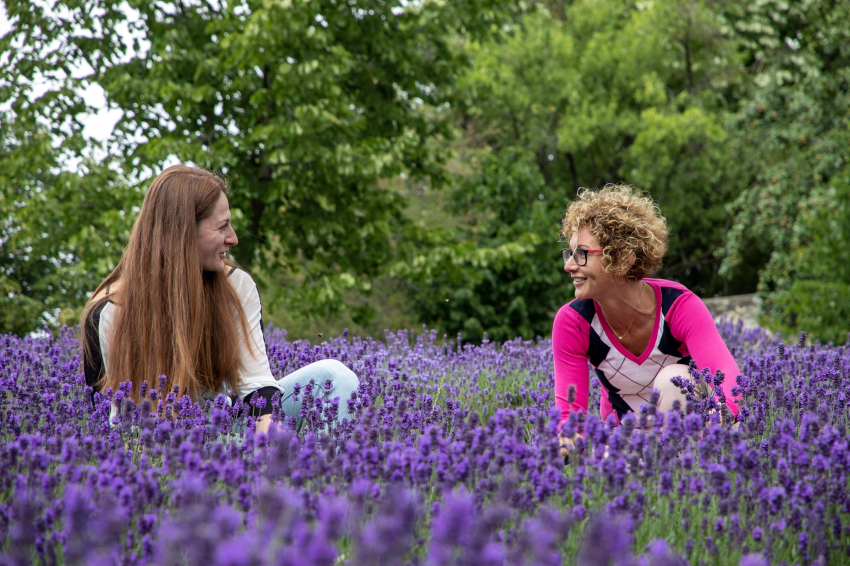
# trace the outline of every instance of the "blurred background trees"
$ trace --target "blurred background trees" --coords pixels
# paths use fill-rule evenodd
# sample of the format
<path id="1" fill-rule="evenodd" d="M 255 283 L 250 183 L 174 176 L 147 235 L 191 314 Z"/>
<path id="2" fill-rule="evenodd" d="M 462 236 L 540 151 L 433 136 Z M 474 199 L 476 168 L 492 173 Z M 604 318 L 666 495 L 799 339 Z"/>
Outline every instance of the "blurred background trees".
<path id="1" fill-rule="evenodd" d="M 774 0 L 747 7 L 730 5 L 729 18 L 753 75 L 746 84 L 746 95 L 731 118 L 728 128 L 736 133 L 733 152 L 741 166 L 741 189 L 730 210 L 736 221 L 726 238 L 721 274 L 730 274 L 734 268 L 749 263 L 754 253 L 768 261 L 759 271 L 758 290 L 765 300 L 765 316 L 771 327 L 786 331 L 809 329 L 823 341 L 846 342 L 850 328 L 850 272 L 847 265 L 846 242 L 850 227 L 847 184 L 850 173 L 850 63 L 850 3 L 826 1 L 788 2 Z"/>
<path id="2" fill-rule="evenodd" d="M 845 341 L 850 313 L 850 273 L 842 246 L 850 232 L 850 136 L 848 132 L 849 6 L 823 0 L 745 4 L 725 0 L 538 2 L 483 0 L 394 4 L 376 0 L 265 2 L 60 0 L 52 8 L 22 0 L 6 3 L 13 29 L 0 39 L 0 310 L 0 331 L 26 332 L 42 325 L 74 322 L 89 292 L 116 263 L 147 181 L 176 159 L 219 171 L 229 179 L 240 245 L 232 250 L 259 282 L 268 318 L 300 338 L 350 327 L 353 332 L 381 336 L 383 328 L 428 324 L 473 341 L 550 334 L 553 313 L 572 296 L 559 259 L 558 223 L 576 189 L 623 181 L 648 192 L 657 200 L 672 229 L 670 252 L 659 276 L 679 280 L 704 297 L 757 291 L 763 296 L 767 326 L 789 332 L 803 329 L 824 340 Z M 102 144 L 85 135 L 80 117 L 91 110 L 82 92 L 100 87 L 110 108 L 121 113 L 114 133 Z"/>

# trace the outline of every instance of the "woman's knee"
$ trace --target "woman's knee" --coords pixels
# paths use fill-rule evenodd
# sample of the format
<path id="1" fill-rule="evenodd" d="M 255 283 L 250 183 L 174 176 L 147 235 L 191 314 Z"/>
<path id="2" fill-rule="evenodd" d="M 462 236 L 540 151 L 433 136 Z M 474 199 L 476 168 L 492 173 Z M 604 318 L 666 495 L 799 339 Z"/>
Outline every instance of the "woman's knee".
<path id="1" fill-rule="evenodd" d="M 689 375 L 689 370 L 688 366 L 680 364 L 673 364 L 664 368 L 657 374 L 653 384 L 654 389 L 658 390 L 659 394 L 656 409 L 661 412 L 666 412 L 672 409 L 675 401 L 678 400 L 683 407 L 685 400 L 680 388 L 671 382 L 672 378 L 678 376 L 687 379 Z"/>
<path id="2" fill-rule="evenodd" d="M 324 377 L 321 381 L 330 380 L 336 388 L 356 389 L 359 384 L 359 380 L 354 372 L 340 361 L 333 359 L 326 359 L 314 362 L 322 372 Z"/>
<path id="3" fill-rule="evenodd" d="M 659 371 L 654 381 L 654 387 L 660 389 L 669 387 L 678 388 L 670 382 L 671 378 L 678 376 L 684 379 L 688 379 L 689 375 L 689 368 L 687 365 L 679 364 L 674 364 L 665 367 Z"/>

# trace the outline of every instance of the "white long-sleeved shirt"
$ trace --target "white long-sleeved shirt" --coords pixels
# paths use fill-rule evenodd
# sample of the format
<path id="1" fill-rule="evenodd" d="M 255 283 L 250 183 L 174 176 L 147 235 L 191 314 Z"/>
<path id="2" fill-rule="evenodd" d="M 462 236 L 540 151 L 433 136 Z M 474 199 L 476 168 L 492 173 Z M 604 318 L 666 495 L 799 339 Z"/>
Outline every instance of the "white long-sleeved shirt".
<path id="1" fill-rule="evenodd" d="M 249 274 L 240 269 L 233 268 L 229 275 L 229 280 L 239 296 L 248 324 L 249 334 L 247 338 L 253 346 L 253 354 L 243 334 L 240 341 L 241 363 L 240 379 L 235 394 L 239 399 L 243 399 L 253 392 L 266 387 L 280 388 L 270 369 L 263 336 L 261 303 L 256 284 Z M 109 301 L 100 308 L 93 311 L 87 324 L 97 328 L 99 339 L 93 352 L 95 359 L 86 364 L 86 380 L 91 386 L 98 380 L 101 366 L 108 374 L 109 366 L 110 341 L 112 340 L 112 328 L 117 311 L 120 307 Z M 224 383 L 221 390 L 216 392 L 203 392 L 201 397 L 210 398 L 222 392 L 229 396 L 233 394 Z"/>

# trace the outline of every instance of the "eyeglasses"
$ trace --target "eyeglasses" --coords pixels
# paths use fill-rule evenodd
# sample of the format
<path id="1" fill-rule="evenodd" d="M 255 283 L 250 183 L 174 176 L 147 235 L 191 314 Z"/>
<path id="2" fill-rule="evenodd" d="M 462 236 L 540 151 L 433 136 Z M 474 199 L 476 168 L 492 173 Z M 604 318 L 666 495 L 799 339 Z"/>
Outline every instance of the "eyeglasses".
<path id="1" fill-rule="evenodd" d="M 603 253 L 603 250 L 597 250 L 581 249 L 573 250 L 569 248 L 563 248 L 561 251 L 565 266 L 570 257 L 573 257 L 578 266 L 585 266 L 587 263 L 587 255 L 593 253 Z"/>

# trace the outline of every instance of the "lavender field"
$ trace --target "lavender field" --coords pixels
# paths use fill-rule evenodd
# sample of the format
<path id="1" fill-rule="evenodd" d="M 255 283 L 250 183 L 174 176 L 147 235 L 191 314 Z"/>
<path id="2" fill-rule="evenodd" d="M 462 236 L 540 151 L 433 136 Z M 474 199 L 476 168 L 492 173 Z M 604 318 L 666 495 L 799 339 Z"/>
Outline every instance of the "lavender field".
<path id="1" fill-rule="evenodd" d="M 300 431 L 293 419 L 274 414 L 280 425 L 270 436 L 254 435 L 254 423 L 238 417 L 240 403 L 230 409 L 222 397 L 199 406 L 171 391 L 145 391 L 140 406 L 127 399 L 128 388 L 95 397 L 94 409 L 82 374 L 76 335 L 66 327 L 55 340 L 0 336 L 0 564 L 207 565 L 514 565 L 843 564 L 850 564 L 850 454 L 845 413 L 850 375 L 850 347 L 785 343 L 763 331 L 723 323 L 720 330 L 743 371 L 736 390 L 742 410 L 738 427 L 721 424 L 706 402 L 694 398 L 681 413 L 656 415 L 648 408 L 614 428 L 596 416 L 573 417 L 566 426 L 585 434 L 567 467 L 558 454 L 550 340 L 463 345 L 432 332 L 388 334 L 385 342 L 338 336 L 318 346 L 287 340 L 284 331 L 269 329 L 266 337 L 273 372 L 283 374 L 323 357 L 339 359 L 362 377 L 352 421 L 329 427 L 337 407 L 320 399 L 304 399 Z M 121 423 L 111 427 L 107 422 L 111 402 L 121 406 Z M 599 383 L 593 382 L 591 406 L 597 405 Z"/>

